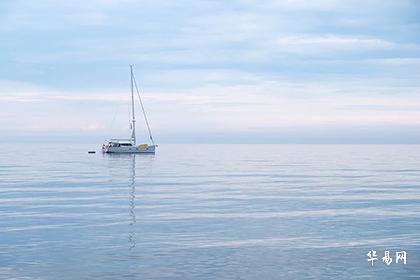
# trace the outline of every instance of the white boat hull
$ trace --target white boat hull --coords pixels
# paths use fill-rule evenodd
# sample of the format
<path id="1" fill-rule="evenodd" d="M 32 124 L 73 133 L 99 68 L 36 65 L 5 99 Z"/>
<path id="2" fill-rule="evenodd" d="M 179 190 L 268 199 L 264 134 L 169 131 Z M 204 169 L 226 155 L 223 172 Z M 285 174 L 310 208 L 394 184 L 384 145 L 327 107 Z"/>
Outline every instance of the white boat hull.
<path id="1" fill-rule="evenodd" d="M 156 145 L 151 145 L 146 147 L 138 146 L 129 146 L 111 147 L 113 146 L 107 147 L 105 147 L 101 150 L 105 153 L 155 153 L 155 151 Z"/>

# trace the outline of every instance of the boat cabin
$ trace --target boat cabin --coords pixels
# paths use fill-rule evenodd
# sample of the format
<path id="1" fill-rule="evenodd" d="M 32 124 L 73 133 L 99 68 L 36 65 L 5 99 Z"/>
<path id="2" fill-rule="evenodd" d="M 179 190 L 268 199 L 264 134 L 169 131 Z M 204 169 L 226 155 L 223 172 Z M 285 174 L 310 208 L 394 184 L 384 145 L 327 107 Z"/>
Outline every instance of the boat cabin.
<path id="1" fill-rule="evenodd" d="M 131 139 L 112 139 L 108 141 L 107 146 L 110 147 L 129 147 L 133 146 Z"/>

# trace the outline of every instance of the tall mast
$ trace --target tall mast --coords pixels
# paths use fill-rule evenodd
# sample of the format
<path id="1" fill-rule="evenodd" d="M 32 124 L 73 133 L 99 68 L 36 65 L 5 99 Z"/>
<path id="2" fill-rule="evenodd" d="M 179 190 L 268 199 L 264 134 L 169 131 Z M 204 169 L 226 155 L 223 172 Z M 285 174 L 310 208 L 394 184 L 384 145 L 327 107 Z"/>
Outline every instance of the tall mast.
<path id="1" fill-rule="evenodd" d="M 131 139 L 134 145 L 136 145 L 136 141 L 135 124 L 135 116 L 134 99 L 134 90 L 133 65 L 130 65 L 131 81 L 131 96 L 132 120 L 132 130 Z"/>

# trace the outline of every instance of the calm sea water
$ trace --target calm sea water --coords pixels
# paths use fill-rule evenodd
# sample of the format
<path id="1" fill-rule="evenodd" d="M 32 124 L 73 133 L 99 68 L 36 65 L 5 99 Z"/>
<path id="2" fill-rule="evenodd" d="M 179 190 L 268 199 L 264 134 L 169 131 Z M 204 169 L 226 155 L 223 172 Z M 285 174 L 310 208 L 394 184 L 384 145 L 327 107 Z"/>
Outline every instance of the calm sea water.
<path id="1" fill-rule="evenodd" d="M 0 156 L 0 279 L 324 279 L 420 279 L 420 146 L 412 145 L 198 145 L 161 145 L 156 155 L 119 155 L 87 154 L 87 150 L 97 148 L 92 145 L 2 145 Z M 395 264 L 395 251 L 407 251 L 407 264 Z M 371 250 L 377 250 L 378 260 L 371 267 L 366 255 Z M 380 260 L 388 249 L 393 261 L 388 267 Z"/>

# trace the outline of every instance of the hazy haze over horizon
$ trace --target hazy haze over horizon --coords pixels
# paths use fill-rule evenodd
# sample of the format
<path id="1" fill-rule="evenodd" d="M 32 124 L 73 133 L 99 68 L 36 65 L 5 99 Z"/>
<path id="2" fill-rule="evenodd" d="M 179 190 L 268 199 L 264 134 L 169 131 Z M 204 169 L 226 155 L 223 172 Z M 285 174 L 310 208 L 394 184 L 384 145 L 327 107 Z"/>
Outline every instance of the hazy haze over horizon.
<path id="1" fill-rule="evenodd" d="M 86 141 L 106 137 L 128 136 L 129 64 L 135 64 L 136 77 L 143 92 L 145 105 L 157 142 L 238 143 L 420 143 L 420 20 L 420 3 L 416 1 L 335 1 L 331 0 L 309 1 L 254 1 L 250 0 L 222 1 L 161 1 L 101 0 L 63 2 L 50 0 L 30 1 L 5 1 L 0 2 L 0 62 L 0 133 L 3 141 L 16 140 L 34 141 L 45 139 Z M 138 111 L 139 138 L 145 133 Z"/>

